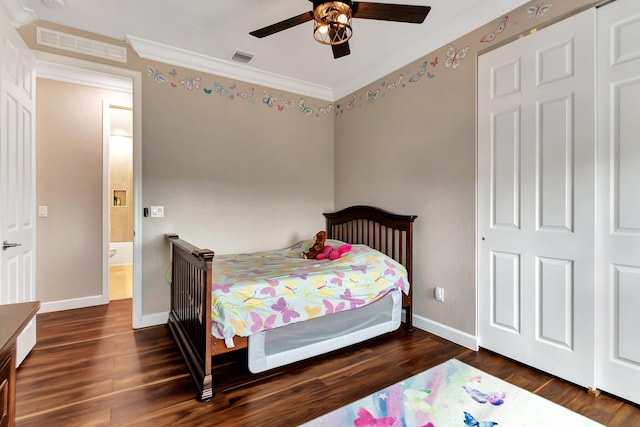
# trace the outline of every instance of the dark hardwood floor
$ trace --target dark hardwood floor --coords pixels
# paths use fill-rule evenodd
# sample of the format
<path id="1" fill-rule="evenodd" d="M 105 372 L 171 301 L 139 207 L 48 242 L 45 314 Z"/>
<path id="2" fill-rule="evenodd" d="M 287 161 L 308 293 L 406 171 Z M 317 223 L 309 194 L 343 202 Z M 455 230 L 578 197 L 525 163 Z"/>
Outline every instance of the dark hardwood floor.
<path id="1" fill-rule="evenodd" d="M 19 369 L 17 376 L 17 426 L 187 426 L 295 426 L 452 358 L 460 360 L 609 426 L 640 426 L 640 408 L 604 394 L 596 398 L 582 389 L 484 350 L 474 352 L 422 331 L 405 332 L 402 328 L 391 334 L 329 355 L 260 375 L 248 374 L 244 362 L 228 358 L 215 361 L 214 398 L 205 404 L 194 401 L 195 392 L 181 356 L 166 327 L 162 326 L 135 331 L 131 329 L 131 300 L 120 300 L 104 306 L 38 315 L 37 345 Z"/>

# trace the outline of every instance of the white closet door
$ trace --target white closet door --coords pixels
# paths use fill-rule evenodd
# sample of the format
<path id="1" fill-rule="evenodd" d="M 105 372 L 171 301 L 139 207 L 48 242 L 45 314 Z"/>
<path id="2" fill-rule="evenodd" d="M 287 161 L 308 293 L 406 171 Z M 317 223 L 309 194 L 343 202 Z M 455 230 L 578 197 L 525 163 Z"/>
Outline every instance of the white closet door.
<path id="1" fill-rule="evenodd" d="M 640 321 L 640 0 L 618 0 L 598 9 L 598 201 L 599 205 L 597 235 L 598 246 L 597 267 L 597 279 L 598 287 L 596 313 L 598 319 L 597 387 L 640 404 L 640 337 L 639 333 Z"/>
<path id="2" fill-rule="evenodd" d="M 594 100 L 595 64 L 595 10 L 589 10 L 569 19 L 480 56 L 478 67 L 478 308 L 479 341 L 481 346 L 584 386 L 594 386 L 594 223 L 595 105 Z"/>

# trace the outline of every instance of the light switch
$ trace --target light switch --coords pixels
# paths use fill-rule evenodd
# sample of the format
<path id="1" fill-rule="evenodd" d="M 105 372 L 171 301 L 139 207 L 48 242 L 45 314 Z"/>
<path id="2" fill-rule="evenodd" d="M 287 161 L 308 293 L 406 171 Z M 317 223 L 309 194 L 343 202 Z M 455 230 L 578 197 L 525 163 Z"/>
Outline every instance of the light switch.
<path id="1" fill-rule="evenodd" d="M 48 206 L 38 206 L 38 216 L 41 217 L 47 217 L 48 215 Z"/>
<path id="2" fill-rule="evenodd" d="M 162 206 L 152 206 L 150 207 L 151 215 L 149 215 L 153 218 L 157 218 L 164 217 L 164 207 Z"/>

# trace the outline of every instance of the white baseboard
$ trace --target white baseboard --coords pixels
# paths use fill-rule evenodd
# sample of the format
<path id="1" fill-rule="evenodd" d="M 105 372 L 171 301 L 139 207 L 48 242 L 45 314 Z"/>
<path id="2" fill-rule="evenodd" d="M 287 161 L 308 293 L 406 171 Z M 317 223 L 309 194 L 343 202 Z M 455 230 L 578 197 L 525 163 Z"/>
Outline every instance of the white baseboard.
<path id="1" fill-rule="evenodd" d="M 458 330 L 437 322 L 414 314 L 413 319 L 413 325 L 416 327 L 453 342 L 457 344 L 475 351 L 479 349 L 478 337 Z"/>
<path id="2" fill-rule="evenodd" d="M 169 315 L 169 312 L 161 312 L 157 313 L 150 314 L 144 315 L 143 314 L 135 326 L 136 329 L 167 324 Z"/>
<path id="3" fill-rule="evenodd" d="M 38 313 L 46 313 L 89 307 L 107 304 L 101 295 L 65 300 L 46 302 L 41 303 L 41 307 Z M 160 312 L 144 315 L 142 315 L 138 322 L 137 321 L 133 328 L 142 328 L 166 324 L 168 321 L 169 312 Z"/>
<path id="4" fill-rule="evenodd" d="M 474 336 L 429 319 L 414 314 L 413 319 L 414 326 L 421 329 L 475 351 L 479 350 L 478 338 Z M 101 305 L 105 304 L 101 295 L 42 303 L 39 313 L 45 313 Z M 150 314 L 142 315 L 138 322 L 133 326 L 136 328 L 142 328 L 166 324 L 168 321 L 169 312 L 159 312 Z"/>
<path id="5" fill-rule="evenodd" d="M 60 311 L 102 305 L 106 304 L 102 295 L 92 296 L 72 299 L 46 302 L 41 302 L 41 307 L 38 313 L 44 313 Z"/>

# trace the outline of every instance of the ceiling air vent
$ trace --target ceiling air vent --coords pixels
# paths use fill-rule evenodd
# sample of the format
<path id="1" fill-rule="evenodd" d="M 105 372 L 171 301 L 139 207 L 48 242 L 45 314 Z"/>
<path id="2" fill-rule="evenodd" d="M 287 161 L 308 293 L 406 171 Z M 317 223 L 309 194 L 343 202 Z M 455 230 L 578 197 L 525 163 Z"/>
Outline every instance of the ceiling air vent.
<path id="1" fill-rule="evenodd" d="M 93 40 L 40 27 L 37 27 L 37 43 L 41 45 L 57 48 L 78 53 L 124 63 L 127 62 L 127 48 Z"/>
<path id="2" fill-rule="evenodd" d="M 231 59 L 238 62 L 245 63 L 245 64 L 250 62 L 253 57 L 253 55 L 243 52 L 236 50 L 233 55 Z"/>

